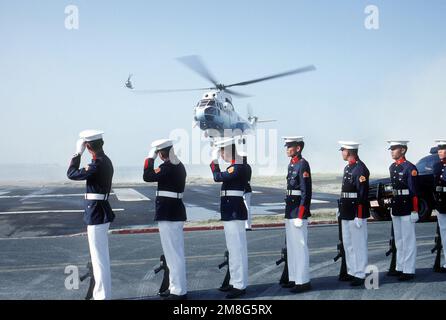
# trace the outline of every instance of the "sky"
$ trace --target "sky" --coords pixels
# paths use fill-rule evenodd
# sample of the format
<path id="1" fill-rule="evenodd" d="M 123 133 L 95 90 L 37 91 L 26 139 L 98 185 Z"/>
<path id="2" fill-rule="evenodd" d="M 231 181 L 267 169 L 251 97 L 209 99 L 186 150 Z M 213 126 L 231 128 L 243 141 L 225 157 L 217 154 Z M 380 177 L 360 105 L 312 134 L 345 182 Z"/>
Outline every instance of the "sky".
<path id="1" fill-rule="evenodd" d="M 149 95 L 134 95 L 123 87 L 129 72 L 134 74 L 135 86 L 146 89 L 183 88 L 209 86 L 207 82 L 179 63 L 175 58 L 193 54 L 200 55 L 219 80 L 224 83 L 236 82 L 312 64 L 318 69 L 313 72 L 262 83 L 239 89 L 253 97 L 233 100 L 236 110 L 246 117 L 246 105 L 250 104 L 258 117 L 278 119 L 276 123 L 264 124 L 261 128 L 277 130 L 278 173 L 284 171 L 287 160 L 279 137 L 285 135 L 304 135 L 306 143 L 304 155 L 309 161 L 313 172 L 341 172 L 344 164 L 338 151 L 337 140 L 355 140 L 361 143 L 360 156 L 374 173 L 385 173 L 391 161 L 386 143 L 387 139 L 410 139 L 408 158 L 414 162 L 427 153 L 436 138 L 446 138 L 444 121 L 446 94 L 444 76 L 446 72 L 446 2 L 441 0 L 422 1 L 412 0 L 374 1 L 349 0 L 277 1 L 60 1 L 0 1 L 0 127 L 3 133 L 0 142 L 0 171 L 8 171 L 11 165 L 35 166 L 52 164 L 65 167 L 74 151 L 78 133 L 87 127 L 105 130 L 105 149 L 116 166 L 141 166 L 153 140 L 169 136 L 173 129 L 191 130 L 193 108 L 201 96 L 201 92 Z M 73 4 L 79 9 L 79 30 L 67 30 L 65 7 Z M 368 15 L 364 10 L 369 4 L 379 8 L 379 28 L 370 30 L 363 25 Z"/>

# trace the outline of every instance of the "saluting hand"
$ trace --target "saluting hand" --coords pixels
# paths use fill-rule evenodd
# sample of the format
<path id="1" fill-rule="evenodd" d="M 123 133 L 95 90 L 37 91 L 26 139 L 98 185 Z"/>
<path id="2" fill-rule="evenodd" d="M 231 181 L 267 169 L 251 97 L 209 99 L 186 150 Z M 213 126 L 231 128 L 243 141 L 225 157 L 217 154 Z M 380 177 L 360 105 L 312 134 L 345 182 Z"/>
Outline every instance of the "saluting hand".
<path id="1" fill-rule="evenodd" d="M 83 139 L 78 139 L 76 143 L 76 154 L 78 155 L 82 155 L 85 150 L 86 147 L 85 142 Z"/>
<path id="2" fill-rule="evenodd" d="M 152 148 L 149 152 L 148 158 L 152 159 L 156 159 L 157 155 L 156 148 Z"/>

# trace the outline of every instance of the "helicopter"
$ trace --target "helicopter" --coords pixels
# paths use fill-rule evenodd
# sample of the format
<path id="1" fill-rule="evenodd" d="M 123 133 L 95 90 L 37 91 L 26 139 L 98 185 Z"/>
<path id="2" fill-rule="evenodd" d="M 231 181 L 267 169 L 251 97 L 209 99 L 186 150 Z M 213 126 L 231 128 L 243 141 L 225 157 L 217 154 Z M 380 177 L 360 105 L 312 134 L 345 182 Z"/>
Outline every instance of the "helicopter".
<path id="1" fill-rule="evenodd" d="M 311 65 L 263 77 L 241 82 L 225 85 L 216 80 L 199 56 L 193 55 L 178 58 L 179 61 L 208 81 L 214 85 L 211 87 L 184 89 L 144 90 L 136 90 L 131 82 L 132 74 L 130 74 L 125 84 L 126 87 L 136 93 L 148 94 L 196 91 L 205 91 L 205 92 L 194 108 L 193 127 L 197 126 L 204 131 L 205 137 L 216 138 L 227 136 L 227 132 L 234 132 L 234 135 L 244 135 L 249 134 L 254 131 L 258 123 L 272 122 L 276 120 L 263 120 L 253 115 L 252 108 L 248 105 L 248 116 L 246 120 L 236 112 L 233 104 L 232 97 L 245 98 L 250 96 L 229 88 L 240 86 L 244 86 L 260 82 L 311 71 L 317 69 Z"/>

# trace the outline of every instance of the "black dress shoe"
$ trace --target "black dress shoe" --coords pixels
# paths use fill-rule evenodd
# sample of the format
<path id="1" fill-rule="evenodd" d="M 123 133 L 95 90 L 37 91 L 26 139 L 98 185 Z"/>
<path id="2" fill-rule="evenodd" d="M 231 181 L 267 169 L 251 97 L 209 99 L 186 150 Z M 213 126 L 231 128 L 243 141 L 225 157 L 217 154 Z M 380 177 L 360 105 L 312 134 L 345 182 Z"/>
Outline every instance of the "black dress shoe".
<path id="1" fill-rule="evenodd" d="M 398 277 L 399 277 L 403 274 L 402 271 L 393 270 L 391 271 L 389 270 L 387 274 L 387 276 Z"/>
<path id="2" fill-rule="evenodd" d="M 311 284 L 309 281 L 308 283 L 297 285 L 294 286 L 290 291 L 290 292 L 295 293 L 300 293 L 305 292 L 311 290 Z"/>
<path id="3" fill-rule="evenodd" d="M 402 273 L 400 277 L 397 279 L 400 281 L 408 281 L 413 280 L 415 276 L 414 274 L 410 274 Z"/>
<path id="4" fill-rule="evenodd" d="M 296 285 L 294 281 L 290 281 L 287 283 L 282 283 L 281 286 L 283 288 L 292 288 L 296 286 L 294 285 Z"/>
<path id="5" fill-rule="evenodd" d="M 350 284 L 350 286 L 357 287 L 364 285 L 365 279 L 361 279 L 361 278 L 354 277 L 354 278 Z"/>
<path id="6" fill-rule="evenodd" d="M 348 275 L 340 276 L 339 276 L 338 280 L 339 278 L 339 282 L 340 281 L 346 282 L 353 281 L 354 277 L 354 276 L 347 274 Z"/>
<path id="7" fill-rule="evenodd" d="M 231 291 L 229 290 L 233 289 L 233 286 L 231 285 L 226 285 L 228 286 L 223 286 L 217 289 L 220 291 L 225 292 Z"/>
<path id="8" fill-rule="evenodd" d="M 252 231 L 252 228 L 246 228 L 246 231 Z"/>
<path id="9" fill-rule="evenodd" d="M 441 267 L 437 269 L 434 269 L 434 272 L 439 273 L 446 273 L 446 268 L 445 267 Z"/>
<path id="10" fill-rule="evenodd" d="M 170 290 L 168 289 L 164 291 L 157 294 L 161 297 L 168 297 L 170 294 Z"/>
<path id="11" fill-rule="evenodd" d="M 172 294 L 168 295 L 168 296 L 163 299 L 165 300 L 187 300 L 187 294 L 183 295 L 179 295 Z"/>
<path id="12" fill-rule="evenodd" d="M 245 289 L 240 289 L 232 288 L 226 296 L 227 299 L 233 299 L 241 296 L 247 293 Z"/>

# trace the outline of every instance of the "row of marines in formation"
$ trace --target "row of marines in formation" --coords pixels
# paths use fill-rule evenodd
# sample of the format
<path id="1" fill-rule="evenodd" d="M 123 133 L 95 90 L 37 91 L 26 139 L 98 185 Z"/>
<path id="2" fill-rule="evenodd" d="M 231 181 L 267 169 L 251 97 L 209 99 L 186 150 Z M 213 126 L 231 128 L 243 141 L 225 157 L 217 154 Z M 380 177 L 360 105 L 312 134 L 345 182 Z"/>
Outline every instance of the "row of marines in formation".
<path id="1" fill-rule="evenodd" d="M 103 150 L 103 131 L 87 130 L 81 133 L 67 173 L 69 180 L 86 180 L 85 209 L 84 220 L 87 225 L 87 232 L 95 286 L 92 293 L 94 299 L 111 299 L 111 281 L 108 242 L 108 229 L 115 216 L 108 201 L 112 183 L 113 165 Z M 169 270 L 168 283 L 160 294 L 164 299 L 187 299 L 186 265 L 185 261 L 183 227 L 186 220 L 186 211 L 182 200 L 186 181 L 186 169 L 175 154 L 172 140 L 164 139 L 154 142 L 144 165 L 143 179 L 147 182 L 157 182 L 155 220 L 158 224 L 163 253 Z M 251 168 L 247 162 L 246 155 L 237 150 L 235 139 L 231 138 L 215 142 L 210 167 L 215 182 L 221 182 L 220 207 L 229 259 L 228 263 L 229 281 L 219 289 L 227 292 L 228 299 L 244 296 L 248 282 L 248 260 L 246 234 L 246 223 L 249 218 Z M 358 155 L 359 143 L 348 141 L 340 141 L 342 157 L 347 163 L 343 174 L 342 187 L 337 214 L 340 229 L 344 270 L 338 279 L 348 281 L 353 286 L 363 286 L 368 262 L 368 247 L 367 220 L 370 216 L 368 196 L 369 182 L 369 171 Z M 295 294 L 311 290 L 309 269 L 308 224 L 312 194 L 312 177 L 309 162 L 302 157 L 304 141 L 302 136 L 284 137 L 287 156 L 291 159 L 288 166 L 285 205 L 286 249 L 287 277 L 280 284 Z M 418 200 L 419 188 L 417 167 L 405 158 L 409 140 L 393 140 L 389 142 L 393 162 L 389 168 L 393 194 L 391 202 L 391 213 L 396 255 L 395 266 L 387 275 L 398 277 L 399 281 L 409 281 L 414 278 L 417 249 L 416 245 L 415 224 L 418 220 Z M 443 241 L 446 235 L 446 140 L 437 140 L 439 160 L 434 169 L 435 196 L 439 227 Z M 93 158 L 85 168 L 80 168 L 81 156 L 87 147 Z M 220 169 L 219 158 L 230 164 L 225 170 Z M 155 168 L 155 161 L 158 155 L 162 163 Z M 438 269 L 445 274 L 446 265 Z"/>

